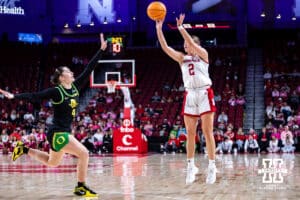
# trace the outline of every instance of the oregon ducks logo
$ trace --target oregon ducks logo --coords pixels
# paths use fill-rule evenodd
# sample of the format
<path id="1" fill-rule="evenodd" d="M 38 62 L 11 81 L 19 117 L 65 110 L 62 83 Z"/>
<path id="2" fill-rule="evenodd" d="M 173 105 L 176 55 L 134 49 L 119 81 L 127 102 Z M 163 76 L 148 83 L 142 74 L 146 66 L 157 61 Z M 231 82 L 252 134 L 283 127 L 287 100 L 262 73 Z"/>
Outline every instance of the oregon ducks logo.
<path id="1" fill-rule="evenodd" d="M 59 136 L 56 140 L 56 143 L 60 145 L 64 143 L 66 140 L 63 136 Z"/>
<path id="2" fill-rule="evenodd" d="M 72 109 L 72 113 L 71 113 L 74 118 L 76 114 L 76 109 L 74 108 L 76 108 L 78 104 L 76 100 L 74 99 L 70 99 L 70 104 L 69 105 Z"/>
<path id="3" fill-rule="evenodd" d="M 75 99 L 70 99 L 70 104 L 69 105 L 72 109 L 77 107 L 78 104 Z"/>

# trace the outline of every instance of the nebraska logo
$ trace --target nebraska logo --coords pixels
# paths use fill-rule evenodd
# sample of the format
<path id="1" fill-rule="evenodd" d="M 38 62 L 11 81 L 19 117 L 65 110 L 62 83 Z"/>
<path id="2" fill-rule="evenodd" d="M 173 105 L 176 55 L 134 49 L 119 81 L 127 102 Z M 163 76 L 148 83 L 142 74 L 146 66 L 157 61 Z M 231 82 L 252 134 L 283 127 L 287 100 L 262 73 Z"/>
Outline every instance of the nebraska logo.
<path id="1" fill-rule="evenodd" d="M 260 174 L 263 174 L 263 177 L 262 182 L 265 183 L 283 183 L 283 178 L 282 173 L 287 173 L 287 169 L 285 168 L 283 168 L 283 159 L 264 159 L 262 160 L 263 168 L 258 170 L 259 175 Z"/>
<path id="2" fill-rule="evenodd" d="M 77 21 L 79 21 L 83 24 L 88 24 L 90 23 L 93 16 L 100 22 L 103 23 L 105 19 L 110 23 L 115 21 L 115 11 L 113 7 L 113 0 L 79 0 L 78 4 L 78 8 Z"/>

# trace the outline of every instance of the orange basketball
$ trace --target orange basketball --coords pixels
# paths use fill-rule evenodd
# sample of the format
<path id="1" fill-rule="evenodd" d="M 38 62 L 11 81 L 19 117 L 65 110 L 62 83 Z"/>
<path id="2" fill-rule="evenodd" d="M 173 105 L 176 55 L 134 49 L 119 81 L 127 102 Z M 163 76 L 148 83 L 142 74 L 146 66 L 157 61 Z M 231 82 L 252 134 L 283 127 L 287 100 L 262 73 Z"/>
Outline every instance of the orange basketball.
<path id="1" fill-rule="evenodd" d="M 157 20 L 161 20 L 165 18 L 167 10 L 166 11 L 166 7 L 162 2 L 158 1 L 153 1 L 155 2 L 152 2 L 148 5 L 147 10 L 147 14 L 149 18 L 155 21 Z"/>

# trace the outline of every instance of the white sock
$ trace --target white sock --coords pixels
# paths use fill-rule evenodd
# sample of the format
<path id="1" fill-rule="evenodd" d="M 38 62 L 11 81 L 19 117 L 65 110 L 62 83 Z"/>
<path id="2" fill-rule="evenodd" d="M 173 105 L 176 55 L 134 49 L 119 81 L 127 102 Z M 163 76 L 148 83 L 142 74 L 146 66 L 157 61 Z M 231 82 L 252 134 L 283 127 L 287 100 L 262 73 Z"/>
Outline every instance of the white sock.
<path id="1" fill-rule="evenodd" d="M 195 158 L 189 158 L 188 160 L 187 158 L 188 167 L 194 167 L 195 166 L 194 159 Z"/>
<path id="2" fill-rule="evenodd" d="M 215 166 L 215 160 L 210 160 L 209 158 L 209 167 L 211 167 Z"/>

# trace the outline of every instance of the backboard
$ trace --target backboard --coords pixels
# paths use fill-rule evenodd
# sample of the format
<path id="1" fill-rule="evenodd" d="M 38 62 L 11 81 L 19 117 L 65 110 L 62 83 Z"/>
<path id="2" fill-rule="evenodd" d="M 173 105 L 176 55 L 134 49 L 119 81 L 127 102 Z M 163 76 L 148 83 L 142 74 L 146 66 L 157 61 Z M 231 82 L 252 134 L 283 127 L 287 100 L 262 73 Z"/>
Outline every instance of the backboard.
<path id="1" fill-rule="evenodd" d="M 90 87 L 93 88 L 102 88 L 107 87 L 107 82 L 110 81 L 117 81 L 117 88 L 122 87 L 120 86 L 131 87 L 135 87 L 136 83 L 135 66 L 135 60 L 128 60 L 120 59 L 118 60 L 100 60 L 98 61 L 98 65 L 95 69 L 91 74 L 90 79 Z"/>

